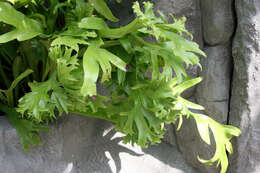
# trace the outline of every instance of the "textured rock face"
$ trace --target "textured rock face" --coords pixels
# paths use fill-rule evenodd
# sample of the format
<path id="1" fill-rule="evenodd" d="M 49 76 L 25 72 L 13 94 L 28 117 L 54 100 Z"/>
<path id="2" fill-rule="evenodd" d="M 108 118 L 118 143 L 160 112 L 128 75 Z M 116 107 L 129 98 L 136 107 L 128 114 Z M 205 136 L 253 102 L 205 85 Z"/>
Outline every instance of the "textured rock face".
<path id="1" fill-rule="evenodd" d="M 235 154 L 232 156 L 230 173 L 241 173 L 245 172 L 252 173 L 258 173 L 260 170 L 260 70 L 260 23 L 259 19 L 260 15 L 260 0 L 241 0 L 236 2 L 236 8 L 238 20 L 238 26 L 233 45 L 234 71 L 232 94 L 230 121 L 230 124 L 237 126 L 242 130 L 242 134 L 239 138 L 234 140 L 236 147 Z"/>
<path id="2" fill-rule="evenodd" d="M 231 36 L 232 36 L 234 28 L 234 20 L 232 8 L 232 0 L 201 0 L 201 6 L 203 25 L 203 33 L 206 44 L 212 45 L 216 45 L 225 43 L 229 41 Z"/>
<path id="3" fill-rule="evenodd" d="M 215 140 L 211 139 L 212 143 L 210 146 L 201 140 L 201 138 L 197 130 L 197 127 L 195 122 L 194 119 L 190 118 L 191 119 L 185 119 L 182 126 L 180 130 L 176 132 L 177 142 L 178 147 L 182 154 L 185 160 L 190 164 L 199 169 L 200 173 L 219 173 L 219 171 L 215 166 L 211 166 L 203 164 L 198 161 L 197 156 L 199 156 L 204 159 L 210 159 L 214 154 L 215 148 L 214 141 Z M 195 99 L 191 99 L 192 102 Z"/>
<path id="4" fill-rule="evenodd" d="M 165 173 L 199 173 L 185 163 L 180 154 L 176 149 L 171 147 L 166 144 L 162 144 L 145 149 L 122 144 L 122 135 L 111 130 L 111 124 L 105 121 L 97 120 L 75 115 L 61 117 L 55 124 L 50 126 L 51 132 L 50 136 L 46 134 L 42 136 L 44 143 L 42 147 L 33 147 L 29 153 L 24 152 L 19 143 L 15 130 L 4 117 L 0 117 L 0 172 L 3 173 L 132 173 L 136 172 Z"/>
<path id="5" fill-rule="evenodd" d="M 203 77 L 203 81 L 198 85 L 196 93 L 196 98 L 199 104 L 204 105 L 206 114 L 223 123 L 226 123 L 227 119 L 228 111 L 229 93 L 230 87 L 231 69 L 232 71 L 231 65 L 232 57 L 231 52 L 231 48 L 230 44 L 225 44 L 227 45 L 223 45 L 212 47 L 205 47 L 205 53 L 209 56 L 205 59 L 202 59 L 201 62 L 203 69 L 199 75 Z"/>
<path id="6" fill-rule="evenodd" d="M 205 107 L 205 114 L 222 123 L 226 123 L 228 116 L 229 93 L 230 85 L 231 63 L 232 59 L 231 52 L 231 48 L 230 44 L 225 44 L 227 45 L 223 45 L 212 47 L 206 47 L 204 52 L 208 55 L 207 59 L 202 59 L 201 62 L 203 69 L 200 74 L 204 79 L 198 86 L 195 95 L 197 102 Z M 212 157 L 214 153 L 215 149 L 214 145 L 210 146 L 206 145 L 200 138 L 199 134 L 196 130 L 197 128 L 193 118 L 185 121 L 181 130 L 177 132 L 177 139 L 179 147 L 185 159 L 194 166 L 200 169 L 201 172 L 208 173 L 215 173 L 219 172 L 214 166 L 210 167 L 206 165 L 201 164 L 197 159 L 198 155 L 204 158 L 208 159 Z"/>
<path id="7" fill-rule="evenodd" d="M 232 66 L 231 45 L 229 41 L 233 33 L 234 25 L 231 4 L 231 0 L 225 1 L 223 0 L 219 1 L 215 0 L 211 1 L 200 1 L 202 7 L 194 5 L 199 1 L 177 1 L 168 1 L 177 6 L 175 12 L 179 12 L 180 15 L 189 16 L 190 13 L 192 17 L 188 17 L 188 21 L 191 20 L 195 21 L 197 24 L 188 23 L 186 28 L 190 29 L 190 26 L 195 29 L 191 29 L 192 33 L 195 34 L 195 41 L 197 41 L 204 50 L 208 57 L 207 59 L 202 58 L 201 63 L 203 67 L 203 71 L 199 74 L 204 77 L 203 82 L 199 84 L 196 90 L 190 96 L 194 95 L 193 100 L 204 106 L 207 109 L 203 113 L 208 115 L 219 122 L 226 123 L 228 118 L 228 111 L 231 74 Z M 214 145 L 210 146 L 206 145 L 201 139 L 196 129 L 196 125 L 193 119 L 184 120 L 183 126 L 180 131 L 176 132 L 178 146 L 184 158 L 192 165 L 197 168 L 203 173 L 216 173 L 220 171 L 213 166 L 211 167 L 200 163 L 197 159 L 198 155 L 207 160 L 213 156 L 215 149 Z M 167 5 L 166 0 L 158 3 L 163 4 L 164 8 L 171 8 Z M 187 11 L 182 9 L 192 9 L 194 10 Z M 183 10 L 178 11 L 178 7 Z M 198 39 L 199 36 L 202 40 Z"/>
<path id="8" fill-rule="evenodd" d="M 24 173 L 48 173 L 50 172 L 55 173 L 59 173 L 68 172 L 75 173 L 76 169 L 74 164 L 76 164 L 76 157 L 80 157 L 81 151 L 78 149 L 85 147 L 85 145 L 89 143 L 93 127 L 95 120 L 90 119 L 87 121 L 83 121 L 83 117 L 78 117 L 72 118 L 65 117 L 50 127 L 51 135 L 46 134 L 42 135 L 43 147 L 33 147 L 30 152 L 26 152 L 22 149 L 17 136 L 16 131 L 9 123 L 5 118 L 6 117 L 1 117 L 0 123 L 0 139 L 1 146 L 0 157 L 1 162 L 0 165 L 1 169 L 0 173 L 15 173 L 19 172 Z"/>

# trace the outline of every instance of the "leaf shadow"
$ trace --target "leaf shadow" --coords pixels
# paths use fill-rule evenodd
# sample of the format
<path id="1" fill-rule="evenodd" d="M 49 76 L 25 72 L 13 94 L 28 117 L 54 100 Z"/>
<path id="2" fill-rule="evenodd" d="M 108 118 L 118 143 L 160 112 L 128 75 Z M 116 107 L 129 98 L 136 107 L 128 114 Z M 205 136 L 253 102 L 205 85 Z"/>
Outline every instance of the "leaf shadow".
<path id="1" fill-rule="evenodd" d="M 89 142 L 82 151 L 84 151 L 84 156 L 80 157 L 85 159 L 80 161 L 81 166 L 80 170 L 83 170 L 87 172 L 108 173 L 119 173 L 122 168 L 120 153 L 126 153 L 132 156 L 138 157 L 143 155 L 132 150 L 120 144 L 123 139 L 123 137 L 116 135 L 116 131 L 112 129 L 112 124 L 106 121 L 96 120 L 93 127 L 94 130 L 91 135 L 91 138 Z"/>

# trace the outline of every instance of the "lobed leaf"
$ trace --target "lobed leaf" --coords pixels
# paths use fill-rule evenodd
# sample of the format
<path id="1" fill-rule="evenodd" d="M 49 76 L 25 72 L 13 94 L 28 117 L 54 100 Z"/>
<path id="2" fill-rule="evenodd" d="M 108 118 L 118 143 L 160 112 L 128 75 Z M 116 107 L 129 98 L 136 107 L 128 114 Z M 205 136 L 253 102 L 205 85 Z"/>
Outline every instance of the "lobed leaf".
<path id="1" fill-rule="evenodd" d="M 227 150 L 231 155 L 233 150 L 232 145 L 230 141 L 233 136 L 238 136 L 242 133 L 241 132 L 238 128 L 228 125 L 223 125 L 204 115 L 200 114 L 193 114 L 193 117 L 196 121 L 197 125 L 200 135 L 205 142 L 209 144 L 210 144 L 209 128 L 210 128 L 213 134 L 216 144 L 216 150 L 214 155 L 211 159 L 207 160 L 202 159 L 198 156 L 199 161 L 203 163 L 211 165 L 215 162 L 217 162 L 217 167 L 220 163 L 221 167 L 221 173 L 225 173 L 227 169 L 228 165 L 228 157 L 226 151 Z"/>
<path id="2" fill-rule="evenodd" d="M 14 7 L 13 7 L 8 3 L 4 2 L 0 2 L 0 14 L 1 12 L 0 18 L 0 22 L 3 22 L 7 24 L 12 25 L 16 28 L 15 29 L 11 31 L 4 34 L 0 35 L 0 43 L 5 43 L 10 41 L 16 39 L 19 41 L 22 41 L 30 39 L 39 35 L 43 33 L 41 25 L 38 21 L 29 18 L 20 12 L 16 11 Z"/>
<path id="3" fill-rule="evenodd" d="M 68 112 L 68 108 L 67 108 L 70 104 L 68 98 L 64 89 L 60 87 L 60 85 L 56 80 L 56 76 L 55 74 L 47 81 L 43 82 L 39 82 L 29 83 L 30 89 L 31 87 L 31 92 L 27 93 L 21 98 L 19 100 L 18 108 L 16 109 L 17 113 L 18 111 L 21 115 L 26 116 L 36 121 L 37 122 L 48 121 L 55 118 L 55 113 L 56 107 L 61 115 L 63 111 Z"/>
<path id="4" fill-rule="evenodd" d="M 52 41 L 51 46 L 59 46 L 64 45 L 69 47 L 73 49 L 78 52 L 79 50 L 79 46 L 77 45 L 81 44 L 86 45 L 90 44 L 86 41 L 82 39 L 75 38 L 70 36 L 62 36 L 60 37 L 59 37 Z"/>
<path id="5" fill-rule="evenodd" d="M 87 96 L 87 95 L 91 96 L 96 95 L 96 83 L 98 78 L 99 72 L 99 65 L 100 65 L 103 72 L 102 80 L 103 82 L 111 78 L 111 74 L 112 68 L 110 64 L 111 63 L 117 67 L 118 68 L 124 71 L 126 70 L 126 63 L 120 59 L 120 58 L 106 50 L 98 47 L 97 48 L 95 44 L 91 45 L 90 45 L 84 55 L 83 59 L 84 79 L 83 85 L 81 89 L 81 93 L 83 96 Z"/>

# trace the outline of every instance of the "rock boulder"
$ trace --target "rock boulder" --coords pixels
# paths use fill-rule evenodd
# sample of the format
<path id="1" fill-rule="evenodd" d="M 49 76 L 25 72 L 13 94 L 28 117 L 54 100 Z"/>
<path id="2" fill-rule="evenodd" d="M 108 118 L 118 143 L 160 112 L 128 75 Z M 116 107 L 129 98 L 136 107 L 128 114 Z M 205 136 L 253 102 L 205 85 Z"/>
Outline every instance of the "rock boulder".
<path id="1" fill-rule="evenodd" d="M 260 19 L 259 21 L 260 13 L 260 0 L 240 0 L 236 2 L 236 9 L 238 21 L 238 25 L 233 45 L 234 73 L 231 102 L 231 111 L 229 119 L 229 123 L 240 128 L 242 131 L 242 135 L 238 138 L 234 138 L 235 152 L 231 157 L 231 164 L 230 173 L 256 173 L 260 172 Z"/>

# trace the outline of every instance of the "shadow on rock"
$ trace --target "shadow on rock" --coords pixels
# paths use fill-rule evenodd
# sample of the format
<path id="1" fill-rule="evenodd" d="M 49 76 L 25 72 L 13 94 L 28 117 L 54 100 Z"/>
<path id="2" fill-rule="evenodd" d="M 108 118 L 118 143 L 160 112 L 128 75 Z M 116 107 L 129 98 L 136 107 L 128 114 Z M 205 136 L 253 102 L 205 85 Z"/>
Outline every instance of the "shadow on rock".
<path id="1" fill-rule="evenodd" d="M 32 147 L 31 152 L 25 152 L 21 147 L 15 129 L 9 123 L 5 117 L 1 117 L 0 122 L 0 161 L 1 173 L 75 173 L 148 173 L 196 173 L 196 171 L 189 167 L 181 157 L 180 153 L 174 148 L 164 143 L 144 149 L 136 146 L 134 147 L 128 144 L 123 144 L 122 139 L 123 135 L 115 132 L 112 128 L 112 124 L 108 122 L 76 115 L 62 116 L 55 124 L 50 125 L 51 134 L 42 134 L 43 147 Z"/>

